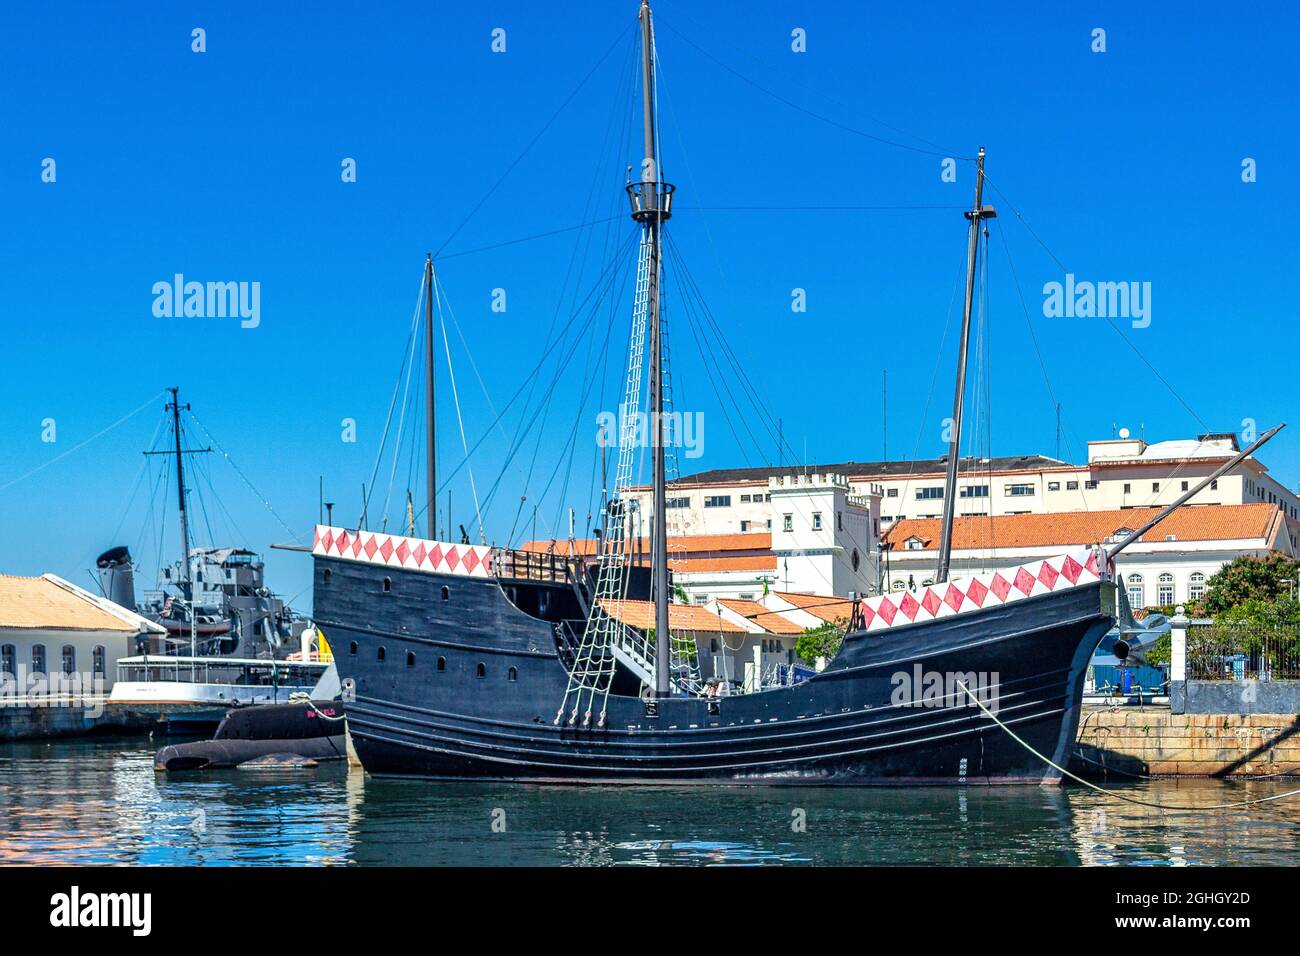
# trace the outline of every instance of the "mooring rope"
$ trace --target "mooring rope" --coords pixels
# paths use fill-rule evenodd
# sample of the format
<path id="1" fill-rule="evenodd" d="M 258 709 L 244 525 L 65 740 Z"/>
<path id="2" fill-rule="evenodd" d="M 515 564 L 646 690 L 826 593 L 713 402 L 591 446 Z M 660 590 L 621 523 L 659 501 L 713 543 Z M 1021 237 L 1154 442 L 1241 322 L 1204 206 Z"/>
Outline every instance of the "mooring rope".
<path id="1" fill-rule="evenodd" d="M 312 709 L 317 715 L 323 719 L 333 721 L 345 720 L 346 715 L 345 713 L 334 716 L 325 713 L 318 708 L 308 693 L 299 691 L 291 694 L 289 698 L 289 703 L 304 703 Z"/>
<path id="2" fill-rule="evenodd" d="M 979 709 L 1014 740 L 1036 757 L 1066 777 L 1103 795 L 1137 805 L 1173 812 L 1199 812 L 1243 808 L 1300 795 L 1300 788 L 1257 799 L 1196 807 L 1180 807 L 1134 798 L 1099 786 L 1071 772 L 1044 755 L 1020 737 L 1004 723 L 968 689 L 962 681 L 957 679 L 956 683 Z"/>

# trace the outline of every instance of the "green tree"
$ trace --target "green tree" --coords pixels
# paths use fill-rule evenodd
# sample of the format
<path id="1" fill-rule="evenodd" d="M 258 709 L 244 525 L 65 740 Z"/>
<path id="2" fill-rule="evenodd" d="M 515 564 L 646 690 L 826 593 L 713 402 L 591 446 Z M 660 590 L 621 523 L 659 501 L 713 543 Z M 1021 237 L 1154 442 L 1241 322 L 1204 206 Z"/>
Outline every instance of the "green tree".
<path id="1" fill-rule="evenodd" d="M 817 627 L 805 629 L 796 640 L 796 653 L 802 660 L 811 665 L 815 663 L 818 656 L 828 660 L 834 657 L 841 645 L 844 637 L 844 629 L 835 623 L 827 622 Z"/>
<path id="2" fill-rule="evenodd" d="M 1213 575 L 1207 583 L 1207 589 L 1201 605 L 1205 613 L 1218 619 L 1226 614 L 1234 614 L 1237 621 L 1251 620 L 1256 623 L 1264 623 L 1264 618 L 1274 618 L 1278 612 L 1265 609 L 1269 605 L 1284 605 L 1292 609 L 1296 602 L 1290 599 L 1300 574 L 1300 561 L 1273 551 L 1264 558 L 1245 556 L 1233 560 Z"/>

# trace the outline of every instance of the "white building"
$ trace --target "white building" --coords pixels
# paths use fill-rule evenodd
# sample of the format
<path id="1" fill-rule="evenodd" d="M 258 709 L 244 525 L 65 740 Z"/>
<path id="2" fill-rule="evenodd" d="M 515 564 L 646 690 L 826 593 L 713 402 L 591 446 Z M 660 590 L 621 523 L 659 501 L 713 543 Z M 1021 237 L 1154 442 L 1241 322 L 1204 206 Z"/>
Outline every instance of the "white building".
<path id="1" fill-rule="evenodd" d="M 1298 553 L 1279 504 L 1255 503 L 1249 504 L 1188 506 L 1177 511 L 1119 555 L 1116 562 L 1134 608 L 1173 605 L 1202 597 L 1209 577 L 1231 560 L 1244 555 L 1263 557 L 1274 550 L 1294 558 Z M 1159 508 L 1128 508 L 1094 512 L 957 518 L 954 523 L 951 572 L 954 577 L 1012 567 L 1062 553 L 1065 548 L 1118 542 L 1158 513 Z M 940 521 L 936 519 L 910 519 L 896 523 L 886 535 L 885 588 L 893 592 L 931 585 L 937 568 Z"/>
<path id="2" fill-rule="evenodd" d="M 962 459 L 959 470 L 957 516 L 1093 512 L 1167 505 L 1240 451 L 1236 435 L 1225 433 L 1148 444 L 1142 439 L 1128 437 L 1088 442 L 1088 463 L 1079 466 L 1041 455 Z M 943 511 L 946 458 L 913 461 L 852 462 L 830 465 L 716 469 L 673 481 L 668 490 L 670 534 L 727 534 L 777 530 L 770 505 L 771 479 L 830 474 L 844 477 L 852 494 L 867 497 L 878 492 L 881 497 L 879 517 L 882 529 L 904 519 L 939 518 Z M 1277 504 L 1283 512 L 1293 547 L 1300 546 L 1300 497 L 1268 474 L 1268 469 L 1252 456 L 1193 498 L 1192 504 Z M 646 516 L 652 511 L 650 490 L 641 486 L 630 493 Z"/>
<path id="3" fill-rule="evenodd" d="M 880 581 L 880 489 L 867 486 L 867 494 L 858 493 L 845 475 L 826 472 L 773 476 L 762 493 L 747 493 L 746 509 L 765 517 L 746 522 L 746 530 L 737 533 L 697 534 L 679 533 L 680 515 L 690 516 L 686 507 L 669 512 L 668 558 L 675 585 L 684 591 L 692 603 L 703 604 L 717 597 L 753 601 L 774 590 L 824 594 L 875 593 Z M 592 539 L 569 541 L 528 541 L 522 547 L 526 551 L 595 557 L 599 543 Z M 628 528 L 633 550 L 642 564 L 647 560 L 649 541 Z"/>
<path id="4" fill-rule="evenodd" d="M 117 659 L 134 654 L 136 641 L 141 636 L 165 634 L 165 629 L 139 615 L 50 573 L 37 578 L 0 575 L 0 680 L 6 693 L 18 696 L 60 692 L 108 692 L 114 682 Z"/>

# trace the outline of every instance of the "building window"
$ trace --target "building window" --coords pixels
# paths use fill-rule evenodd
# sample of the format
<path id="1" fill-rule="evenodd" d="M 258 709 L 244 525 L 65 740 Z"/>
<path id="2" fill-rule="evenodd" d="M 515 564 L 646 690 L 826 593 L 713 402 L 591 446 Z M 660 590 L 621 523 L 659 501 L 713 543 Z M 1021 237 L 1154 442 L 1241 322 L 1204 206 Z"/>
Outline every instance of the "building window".
<path id="1" fill-rule="evenodd" d="M 924 546 L 924 543 L 921 539 L 913 537 L 908 539 L 905 543 L 905 550 L 922 550 Z"/>
<path id="2" fill-rule="evenodd" d="M 1123 493 L 1127 494 L 1131 493 L 1131 483 L 1123 483 Z"/>
<path id="3" fill-rule="evenodd" d="M 1059 481 L 1053 481 L 1048 483 L 1047 487 L 1049 491 L 1059 491 L 1061 486 Z"/>
<path id="4" fill-rule="evenodd" d="M 742 503 L 750 503 L 752 496 L 748 494 L 743 494 L 739 497 Z"/>
<path id="5" fill-rule="evenodd" d="M 349 652 L 350 656 L 356 656 L 358 652 L 358 645 L 356 641 L 351 641 L 349 647 Z"/>
<path id="6" fill-rule="evenodd" d="M 76 669 L 76 650 L 74 646 L 69 644 L 62 645 L 62 673 L 69 676 L 75 673 Z"/>
<path id="7" fill-rule="evenodd" d="M 788 532 L 792 532 L 793 528 L 792 519 L 792 514 L 785 514 L 783 517 L 783 531 Z"/>
<path id="8" fill-rule="evenodd" d="M 905 583 L 901 580 L 894 580 L 891 584 L 891 590 L 896 591 L 902 591 L 905 587 Z"/>
<path id="9" fill-rule="evenodd" d="M 1076 480 L 1066 481 L 1066 490 L 1070 491 L 1079 490 L 1079 482 Z"/>
<path id="10" fill-rule="evenodd" d="M 1205 575 L 1200 572 L 1195 572 L 1190 575 L 1188 594 L 1190 600 L 1197 601 L 1203 597 L 1206 588 L 1205 583 Z"/>
<path id="11" fill-rule="evenodd" d="M 0 680 L 14 676 L 16 672 L 16 646 L 12 644 L 4 644 L 0 649 Z"/>
<path id="12" fill-rule="evenodd" d="M 1095 490 L 1098 488 L 1099 484 L 1097 480 L 1085 480 L 1085 490 Z"/>
<path id="13" fill-rule="evenodd" d="M 413 652 L 408 651 L 406 655 L 406 667 L 414 667 L 416 662 L 415 655 Z"/>
<path id="14" fill-rule="evenodd" d="M 710 652 L 714 654 L 718 653 L 718 643 L 716 638 L 712 638 L 710 641 Z"/>
<path id="15" fill-rule="evenodd" d="M 899 492 L 896 487 L 891 487 L 886 490 L 886 497 L 893 498 L 898 497 Z"/>
<path id="16" fill-rule="evenodd" d="M 486 666 L 484 662 L 479 662 L 476 666 L 476 677 L 481 678 L 486 678 Z"/>
<path id="17" fill-rule="evenodd" d="M 731 495 L 713 495 L 711 496 L 706 496 L 704 500 L 704 507 L 707 508 L 731 507 Z"/>
<path id="18" fill-rule="evenodd" d="M 437 660 L 436 665 L 436 669 L 441 672 L 446 670 L 446 658 L 441 656 Z"/>
<path id="19" fill-rule="evenodd" d="M 449 600 L 450 591 L 448 586 L 442 586 L 440 592 L 441 600 L 445 602 Z"/>
<path id="20" fill-rule="evenodd" d="M 1157 494 L 1160 490 L 1160 482 L 1152 482 L 1152 492 Z"/>
<path id="21" fill-rule="evenodd" d="M 382 583 L 382 590 L 385 594 L 391 592 L 391 579 L 388 577 L 384 577 Z"/>
<path id="22" fill-rule="evenodd" d="M 743 533 L 749 531 L 750 522 L 746 520 L 742 520 L 740 523 L 740 531 Z"/>
<path id="23" fill-rule="evenodd" d="M 815 512 L 812 516 L 812 530 L 817 531 L 822 530 L 822 517 L 820 513 Z"/>
<path id="24" fill-rule="evenodd" d="M 508 673 L 507 680 L 510 682 L 516 682 L 518 678 L 517 668 L 512 666 L 508 669 Z"/>
<path id="25" fill-rule="evenodd" d="M 837 511 L 836 516 L 837 530 L 842 531 L 843 529 L 842 512 Z"/>
<path id="26" fill-rule="evenodd" d="M 668 509 L 682 509 L 690 507 L 690 499 L 688 495 L 684 497 L 675 497 L 666 499 L 665 506 Z"/>
<path id="27" fill-rule="evenodd" d="M 1005 486 L 1005 496 L 1012 497 L 1033 496 L 1035 492 L 1034 485 L 1020 483 L 1018 484 L 1009 484 Z"/>
<path id="28" fill-rule="evenodd" d="M 1130 604 L 1133 609 L 1140 609 L 1145 607 L 1144 584 L 1143 578 L 1141 574 L 1134 573 L 1128 576 L 1126 583 L 1126 587 Z"/>
<path id="29" fill-rule="evenodd" d="M 1211 480 L 1210 487 L 1211 490 L 1218 490 L 1218 479 Z"/>
<path id="30" fill-rule="evenodd" d="M 1174 576 L 1167 572 L 1159 575 L 1158 580 L 1158 594 L 1157 603 L 1161 606 L 1168 606 L 1174 604 Z"/>
<path id="31" fill-rule="evenodd" d="M 959 491 L 959 498 L 985 498 L 989 497 L 989 485 L 975 485 L 962 487 Z"/>
<path id="32" fill-rule="evenodd" d="M 1181 490 L 1185 492 L 1189 490 L 1189 482 L 1184 479 L 1181 483 Z"/>
<path id="33" fill-rule="evenodd" d="M 941 499 L 945 496 L 943 487 L 926 487 L 916 489 L 916 500 L 930 500 Z"/>
<path id="34" fill-rule="evenodd" d="M 331 580 L 332 576 L 332 571 L 326 567 L 323 572 L 322 578 L 324 584 L 329 584 Z"/>
<path id="35" fill-rule="evenodd" d="M 31 670 L 34 675 L 45 675 L 47 671 L 46 668 L 46 647 L 42 644 L 37 644 L 32 647 L 31 654 Z"/>
<path id="36" fill-rule="evenodd" d="M 377 649 L 377 661 L 384 662 L 386 657 L 386 648 L 383 646 L 379 646 Z"/>
<path id="37" fill-rule="evenodd" d="M 106 676 L 106 648 L 102 645 L 95 645 L 92 652 L 92 667 L 93 677 L 102 678 Z"/>

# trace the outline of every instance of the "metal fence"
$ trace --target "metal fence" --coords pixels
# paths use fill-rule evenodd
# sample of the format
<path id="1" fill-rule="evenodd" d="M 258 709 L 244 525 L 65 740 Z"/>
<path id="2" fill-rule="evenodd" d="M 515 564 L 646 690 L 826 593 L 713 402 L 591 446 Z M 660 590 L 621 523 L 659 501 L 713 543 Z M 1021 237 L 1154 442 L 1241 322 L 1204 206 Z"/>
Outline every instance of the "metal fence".
<path id="1" fill-rule="evenodd" d="M 1187 675 L 1189 679 L 1233 681 L 1248 680 L 1300 680 L 1300 627 L 1267 628 L 1250 626 L 1215 625 L 1207 627 L 1193 627 L 1189 629 L 1187 639 Z"/>

